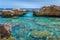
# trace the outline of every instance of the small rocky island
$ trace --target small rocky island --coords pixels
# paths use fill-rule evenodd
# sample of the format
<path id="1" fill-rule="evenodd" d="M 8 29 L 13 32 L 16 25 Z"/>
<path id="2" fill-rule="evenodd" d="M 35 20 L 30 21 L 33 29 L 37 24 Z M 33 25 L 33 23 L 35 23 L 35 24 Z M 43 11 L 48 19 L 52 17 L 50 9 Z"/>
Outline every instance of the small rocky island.
<path id="1" fill-rule="evenodd" d="M 46 6 L 42 7 L 39 11 L 34 11 L 34 13 L 33 11 L 34 15 L 39 16 L 60 16 L 60 6 L 50 5 L 52 6 Z"/>

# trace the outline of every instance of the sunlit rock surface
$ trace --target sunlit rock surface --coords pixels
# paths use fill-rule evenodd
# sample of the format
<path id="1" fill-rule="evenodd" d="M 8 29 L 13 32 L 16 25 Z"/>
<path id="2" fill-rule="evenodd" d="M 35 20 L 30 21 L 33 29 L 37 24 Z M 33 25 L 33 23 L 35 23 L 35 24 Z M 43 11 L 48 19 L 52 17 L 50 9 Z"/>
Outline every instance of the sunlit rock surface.
<path id="1" fill-rule="evenodd" d="M 24 15 L 26 12 L 26 10 L 22 10 L 19 8 L 15 8 L 11 10 L 4 10 L 0 11 L 0 16 L 5 17 L 16 17 Z"/>
<path id="2" fill-rule="evenodd" d="M 6 17 L 13 16 L 14 16 L 14 12 L 10 10 L 2 10 L 2 16 L 8 16 Z"/>
<path id="3" fill-rule="evenodd" d="M 45 6 L 40 9 L 39 13 L 35 12 L 35 15 L 38 16 L 60 16 L 60 6 L 50 5 L 52 6 Z"/>

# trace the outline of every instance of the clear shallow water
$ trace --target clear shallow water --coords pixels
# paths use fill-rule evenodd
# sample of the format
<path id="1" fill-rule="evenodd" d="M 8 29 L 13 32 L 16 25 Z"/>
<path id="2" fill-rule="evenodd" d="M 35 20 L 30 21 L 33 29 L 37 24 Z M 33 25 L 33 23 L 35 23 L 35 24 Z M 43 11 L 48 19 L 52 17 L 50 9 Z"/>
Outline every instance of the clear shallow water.
<path id="1" fill-rule="evenodd" d="M 48 17 L 33 17 L 32 15 L 32 18 L 29 14 L 29 18 L 26 14 L 26 17 L 22 17 L 12 18 L 1 18 L 0 16 L 0 22 L 1 24 L 5 24 L 10 23 L 12 26 L 12 30 L 11 37 L 12 35 L 15 39 L 16 37 L 16 40 L 29 40 L 27 39 L 32 40 L 40 40 L 35 38 L 30 37 L 31 31 L 35 30 L 40 31 L 45 31 L 45 30 L 50 32 L 51 34 L 52 35 L 56 37 L 56 36 L 59 37 L 60 37 L 60 18 L 54 17 L 56 18 Z M 30 14 L 32 12 L 27 12 Z"/>

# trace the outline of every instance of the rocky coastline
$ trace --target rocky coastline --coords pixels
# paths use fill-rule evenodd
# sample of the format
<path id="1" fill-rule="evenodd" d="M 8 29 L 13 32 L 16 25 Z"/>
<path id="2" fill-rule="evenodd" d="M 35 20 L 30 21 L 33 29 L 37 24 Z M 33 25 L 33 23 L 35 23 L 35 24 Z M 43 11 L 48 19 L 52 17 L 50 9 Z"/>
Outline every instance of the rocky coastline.
<path id="1" fill-rule="evenodd" d="M 0 16 L 5 17 L 16 17 L 21 16 L 25 14 L 26 10 L 21 10 L 18 8 L 14 8 L 11 10 L 0 10 Z"/>
<path id="2" fill-rule="evenodd" d="M 60 16 L 60 6 L 52 5 L 48 6 L 44 6 L 41 8 L 39 9 L 41 10 L 22 10 L 19 8 L 14 8 L 11 10 L 0 10 L 0 16 L 5 17 L 13 17 L 24 16 L 22 15 L 26 14 L 26 12 L 33 12 L 33 15 L 38 16 L 50 16 L 55 17 L 56 16 Z"/>

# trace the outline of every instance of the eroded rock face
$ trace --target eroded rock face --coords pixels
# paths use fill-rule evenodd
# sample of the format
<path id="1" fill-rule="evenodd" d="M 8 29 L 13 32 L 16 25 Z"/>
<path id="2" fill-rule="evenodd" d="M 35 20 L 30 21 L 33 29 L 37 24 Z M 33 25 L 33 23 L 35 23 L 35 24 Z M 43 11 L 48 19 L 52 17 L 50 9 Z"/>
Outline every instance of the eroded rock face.
<path id="1" fill-rule="evenodd" d="M 52 6 L 45 6 L 41 8 L 38 14 L 36 12 L 35 16 L 37 14 L 39 16 L 60 16 L 60 6 L 50 5 Z"/>
<path id="2" fill-rule="evenodd" d="M 4 38 L 6 38 L 10 36 L 11 32 L 12 28 L 11 30 L 11 25 L 7 24 L 0 24 L 0 33 L 1 37 L 0 35 L 1 39 Z"/>

